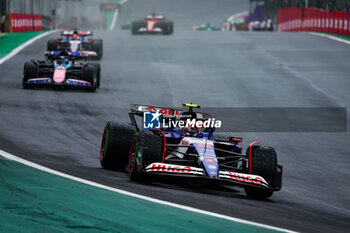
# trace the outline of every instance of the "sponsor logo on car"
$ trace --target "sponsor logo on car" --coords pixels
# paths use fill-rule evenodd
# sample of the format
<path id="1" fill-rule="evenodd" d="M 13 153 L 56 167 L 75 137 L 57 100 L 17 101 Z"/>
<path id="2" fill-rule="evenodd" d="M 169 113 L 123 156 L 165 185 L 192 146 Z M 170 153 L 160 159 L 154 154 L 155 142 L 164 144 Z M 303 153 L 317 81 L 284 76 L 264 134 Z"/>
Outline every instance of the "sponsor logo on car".
<path id="1" fill-rule="evenodd" d="M 209 118 L 205 120 L 192 119 L 180 120 L 179 120 L 163 119 L 162 123 L 164 128 L 178 128 L 176 127 L 182 128 L 186 127 L 187 129 L 188 127 L 195 128 L 221 128 L 222 124 L 222 122 L 221 120 L 217 120 L 214 118 Z"/>
<path id="2" fill-rule="evenodd" d="M 227 171 L 223 171 L 221 172 L 220 173 L 220 177 L 225 178 L 233 179 L 239 181 L 244 182 L 261 185 L 266 186 L 267 182 L 262 177 L 255 175 L 249 175 L 235 172 Z"/>
<path id="3" fill-rule="evenodd" d="M 174 165 L 170 164 L 158 163 L 153 163 L 149 165 L 148 165 L 146 169 L 147 172 L 157 172 L 176 173 L 180 173 L 195 174 L 204 176 L 204 172 L 202 168 L 198 168 L 189 166 Z M 263 177 L 256 175 L 239 173 L 230 171 L 219 171 L 219 178 L 224 179 L 233 180 L 241 182 L 247 183 L 264 186 L 267 187 L 268 185 L 266 181 Z"/>
<path id="4" fill-rule="evenodd" d="M 149 171 L 155 171 L 172 172 L 187 173 L 191 171 L 191 167 L 189 166 L 181 166 L 165 164 L 158 164 L 154 163 Z"/>
<path id="5" fill-rule="evenodd" d="M 159 129 L 161 126 L 161 121 L 160 117 L 162 114 L 158 111 L 154 112 L 144 112 L 143 117 L 143 124 L 145 129 Z"/>
<path id="6" fill-rule="evenodd" d="M 202 119 L 198 119 L 194 118 L 190 115 L 185 115 L 189 113 L 188 112 L 177 110 L 161 108 L 149 107 L 143 106 L 139 109 L 144 111 L 144 128 L 147 129 L 171 128 L 221 128 L 223 122 L 214 118 Z"/>

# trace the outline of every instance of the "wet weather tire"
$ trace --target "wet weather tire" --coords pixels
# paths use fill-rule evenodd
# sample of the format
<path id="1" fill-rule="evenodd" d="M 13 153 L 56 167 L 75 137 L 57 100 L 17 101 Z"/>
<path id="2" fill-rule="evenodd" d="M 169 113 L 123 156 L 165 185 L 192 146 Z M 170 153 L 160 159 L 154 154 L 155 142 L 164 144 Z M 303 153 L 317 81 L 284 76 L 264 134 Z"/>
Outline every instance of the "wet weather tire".
<path id="1" fill-rule="evenodd" d="M 102 139 L 100 153 L 100 163 L 103 168 L 108 169 L 121 171 L 125 171 L 125 166 L 127 165 L 129 156 L 130 149 L 135 135 L 136 130 L 135 126 L 129 123 L 119 122 L 108 122 L 105 127 Z"/>
<path id="2" fill-rule="evenodd" d="M 174 28 L 173 23 L 171 20 L 168 24 L 169 32 L 170 35 L 173 34 Z"/>
<path id="3" fill-rule="evenodd" d="M 163 134 L 158 131 L 142 130 L 139 134 L 137 138 L 134 139 L 136 144 L 130 154 L 129 163 L 129 176 L 132 180 L 137 181 L 150 181 L 146 174 L 142 174 L 144 170 L 149 164 L 157 162 L 162 162 L 163 158 L 164 146 L 164 141 Z"/>
<path id="4" fill-rule="evenodd" d="M 162 162 L 163 158 L 164 146 L 164 140 L 163 136 L 161 132 L 157 131 L 155 131 L 145 130 L 141 132 L 140 137 L 140 146 L 141 144 L 140 150 L 142 150 L 143 164 L 144 167 L 152 163 L 157 162 Z"/>
<path id="5" fill-rule="evenodd" d="M 97 85 L 97 73 L 96 69 L 94 65 L 88 64 L 90 65 L 86 65 L 83 69 L 83 74 L 82 76 L 83 80 L 89 82 L 91 86 L 90 86 L 86 89 L 89 91 L 96 91 Z"/>
<path id="6" fill-rule="evenodd" d="M 28 62 L 26 62 L 24 66 L 23 75 L 23 80 L 22 85 L 23 83 L 23 88 L 33 88 L 33 84 L 27 83 L 28 80 L 32 78 L 36 78 L 37 74 L 37 68 L 38 70 L 37 64 L 36 64 L 32 61 Z"/>
<path id="7" fill-rule="evenodd" d="M 278 167 L 277 158 L 276 152 L 274 148 L 265 146 L 254 145 L 252 149 L 251 160 L 251 174 L 262 176 L 268 183 L 272 187 L 276 186 L 277 181 L 278 177 L 277 172 Z M 246 186 L 245 189 L 246 194 L 251 197 L 259 199 L 263 199 L 268 198 L 273 195 L 271 194 L 275 191 L 263 188 Z M 247 150 L 247 155 L 249 155 L 250 146 Z"/>
<path id="8" fill-rule="evenodd" d="M 91 46 L 92 50 L 97 53 L 97 56 L 95 57 L 94 58 L 98 60 L 102 58 L 103 54 L 103 43 L 102 39 L 96 39 L 92 42 Z"/>
<path id="9" fill-rule="evenodd" d="M 54 39 L 50 39 L 47 43 L 47 50 L 50 51 L 57 51 L 59 48 L 59 44 L 58 44 L 59 42 L 58 41 Z"/>
<path id="10" fill-rule="evenodd" d="M 101 67 L 99 63 L 95 64 L 94 64 L 96 71 L 96 87 L 99 88 L 100 86 L 101 71 Z"/>
<path id="11" fill-rule="evenodd" d="M 133 22 L 131 27 L 131 31 L 132 35 L 137 35 L 141 33 L 139 32 L 138 31 L 140 27 L 140 24 L 137 22 Z"/>

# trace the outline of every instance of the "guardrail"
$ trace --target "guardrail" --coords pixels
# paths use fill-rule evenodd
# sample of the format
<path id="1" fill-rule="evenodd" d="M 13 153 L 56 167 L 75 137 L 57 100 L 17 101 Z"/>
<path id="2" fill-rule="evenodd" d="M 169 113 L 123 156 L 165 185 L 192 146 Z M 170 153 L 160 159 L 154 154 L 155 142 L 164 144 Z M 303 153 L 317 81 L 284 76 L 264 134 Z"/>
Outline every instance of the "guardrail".
<path id="1" fill-rule="evenodd" d="M 335 11 L 331 12 L 320 9 L 314 8 L 305 8 L 290 7 L 286 8 L 282 8 L 278 9 L 278 31 L 283 32 L 292 32 L 307 31 L 329 33 L 350 36 L 350 13 L 345 11 Z"/>

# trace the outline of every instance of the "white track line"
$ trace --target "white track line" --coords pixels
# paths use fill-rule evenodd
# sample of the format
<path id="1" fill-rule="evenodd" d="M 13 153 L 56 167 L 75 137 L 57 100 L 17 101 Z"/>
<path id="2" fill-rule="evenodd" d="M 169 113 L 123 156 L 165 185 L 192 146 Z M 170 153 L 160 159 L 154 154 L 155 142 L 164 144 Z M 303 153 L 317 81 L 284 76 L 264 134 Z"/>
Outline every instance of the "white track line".
<path id="1" fill-rule="evenodd" d="M 119 11 L 119 9 L 117 8 L 114 14 L 113 18 L 112 23 L 109 30 L 114 30 L 116 24 Z M 118 4 L 121 5 L 125 4 L 128 0 L 123 0 Z"/>
<path id="2" fill-rule="evenodd" d="M 40 170 L 49 173 L 62 177 L 69 179 L 85 184 L 114 192 L 132 197 L 148 201 L 155 203 L 169 206 L 189 211 L 206 215 L 223 219 L 231 221 L 263 228 L 277 231 L 291 233 L 295 233 L 295 231 L 285 229 L 267 225 L 253 222 L 220 214 L 191 207 L 174 203 L 168 202 L 142 195 L 111 187 L 94 182 L 73 176 L 63 173 L 57 171 L 34 163 L 26 160 L 1 150 L 0 151 L 0 155 L 8 159 L 10 159 L 23 164 Z"/>
<path id="3" fill-rule="evenodd" d="M 0 59 L 0 64 L 4 63 L 6 61 L 14 56 L 23 49 L 31 44 L 37 40 L 50 34 L 57 31 L 58 30 L 53 30 L 39 35 L 33 38 L 22 44 L 13 50 L 8 54 L 4 57 Z"/>
<path id="4" fill-rule="evenodd" d="M 119 11 L 118 7 L 115 11 L 113 18 L 112 23 L 109 30 L 113 30 L 116 24 Z"/>
<path id="5" fill-rule="evenodd" d="M 350 41 L 339 38 L 335 36 L 330 35 L 322 33 L 308 32 L 308 34 L 314 35 L 318 36 L 323 37 L 337 41 L 348 44 L 350 45 Z"/>

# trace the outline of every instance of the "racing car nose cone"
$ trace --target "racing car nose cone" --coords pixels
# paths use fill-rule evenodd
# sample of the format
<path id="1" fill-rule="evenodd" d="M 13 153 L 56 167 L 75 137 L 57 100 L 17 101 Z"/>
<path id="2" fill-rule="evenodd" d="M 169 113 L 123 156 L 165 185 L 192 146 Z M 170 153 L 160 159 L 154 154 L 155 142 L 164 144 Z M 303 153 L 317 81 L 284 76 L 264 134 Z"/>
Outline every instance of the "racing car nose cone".
<path id="1" fill-rule="evenodd" d="M 57 83 L 62 83 L 65 79 L 66 70 L 63 68 L 58 68 L 56 69 L 55 69 L 53 77 L 54 82 Z"/>

